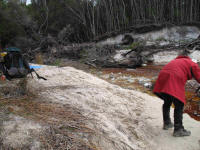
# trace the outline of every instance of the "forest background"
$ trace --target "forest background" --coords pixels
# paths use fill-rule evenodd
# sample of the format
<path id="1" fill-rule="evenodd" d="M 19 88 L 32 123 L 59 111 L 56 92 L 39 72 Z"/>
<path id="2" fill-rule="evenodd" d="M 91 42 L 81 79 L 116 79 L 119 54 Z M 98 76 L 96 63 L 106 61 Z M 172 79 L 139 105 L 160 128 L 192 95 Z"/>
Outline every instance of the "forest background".
<path id="1" fill-rule="evenodd" d="M 112 34 L 113 32 L 124 31 L 138 25 L 159 24 L 168 24 L 177 25 L 198 23 L 200 20 L 200 0 L 31 0 L 31 3 L 27 5 L 27 0 L 0 0 L 0 43 L 3 48 L 7 45 L 14 45 L 24 50 L 24 51 L 37 49 L 39 46 L 41 51 L 46 50 L 52 44 L 66 45 L 70 43 L 80 43 L 93 41 L 107 34 Z"/>

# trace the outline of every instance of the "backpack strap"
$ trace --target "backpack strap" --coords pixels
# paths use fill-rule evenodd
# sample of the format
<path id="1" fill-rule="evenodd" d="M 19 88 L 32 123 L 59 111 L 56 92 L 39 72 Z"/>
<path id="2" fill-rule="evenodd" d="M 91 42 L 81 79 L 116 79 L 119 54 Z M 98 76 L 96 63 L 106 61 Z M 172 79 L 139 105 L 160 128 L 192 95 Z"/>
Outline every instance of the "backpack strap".
<path id="1" fill-rule="evenodd" d="M 35 73 L 38 79 L 40 79 L 47 80 L 47 79 L 41 76 L 32 68 L 31 67 L 30 72 L 33 78 L 32 72 L 36 72 Z"/>

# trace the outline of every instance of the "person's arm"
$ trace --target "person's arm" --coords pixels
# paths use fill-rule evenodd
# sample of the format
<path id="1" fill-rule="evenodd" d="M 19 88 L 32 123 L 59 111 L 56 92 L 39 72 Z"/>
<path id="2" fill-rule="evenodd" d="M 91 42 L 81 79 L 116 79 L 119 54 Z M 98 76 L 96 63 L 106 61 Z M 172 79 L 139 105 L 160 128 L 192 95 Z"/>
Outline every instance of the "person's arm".
<path id="1" fill-rule="evenodd" d="M 192 66 L 191 69 L 191 73 L 193 77 L 196 81 L 200 83 L 200 66 L 199 68 L 198 64 L 196 64 Z"/>

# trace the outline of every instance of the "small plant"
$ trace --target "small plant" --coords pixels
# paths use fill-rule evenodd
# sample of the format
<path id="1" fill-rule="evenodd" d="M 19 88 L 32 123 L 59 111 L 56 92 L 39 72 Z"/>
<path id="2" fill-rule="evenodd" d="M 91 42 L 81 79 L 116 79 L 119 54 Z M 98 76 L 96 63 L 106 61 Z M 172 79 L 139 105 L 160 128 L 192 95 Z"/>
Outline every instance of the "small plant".
<path id="1" fill-rule="evenodd" d="M 129 47 L 130 49 L 134 49 L 142 45 L 141 44 L 140 42 L 133 42 Z"/>
<path id="2" fill-rule="evenodd" d="M 161 36 L 157 38 L 156 41 L 165 41 L 167 40 L 163 37 Z"/>
<path id="3" fill-rule="evenodd" d="M 81 50 L 80 55 L 79 53 L 80 57 L 80 63 L 85 63 L 87 59 L 89 56 L 88 51 L 86 50 Z"/>
<path id="4" fill-rule="evenodd" d="M 62 61 L 60 59 L 56 59 L 52 64 L 54 66 L 61 66 Z"/>
<path id="5" fill-rule="evenodd" d="M 80 55 L 81 58 L 84 59 L 88 57 L 88 53 L 87 50 L 81 50 Z"/>

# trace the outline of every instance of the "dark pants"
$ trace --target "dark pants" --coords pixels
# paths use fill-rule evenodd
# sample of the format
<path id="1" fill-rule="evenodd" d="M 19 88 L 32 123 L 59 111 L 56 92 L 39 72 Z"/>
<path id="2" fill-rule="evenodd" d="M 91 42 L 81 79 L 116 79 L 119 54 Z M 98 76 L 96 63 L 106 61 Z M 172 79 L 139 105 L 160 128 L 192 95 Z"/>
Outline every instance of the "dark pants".
<path id="1" fill-rule="evenodd" d="M 163 120 L 164 124 L 168 124 L 171 123 L 170 116 L 170 107 L 172 104 L 173 103 L 175 107 L 174 112 L 174 130 L 177 130 L 181 128 L 185 128 L 183 126 L 182 119 L 183 121 L 183 113 L 184 103 L 179 100 L 176 98 L 168 94 L 162 93 L 158 95 L 160 96 L 159 97 L 163 99 L 164 101 L 164 103 L 162 107 L 163 116 Z"/>

